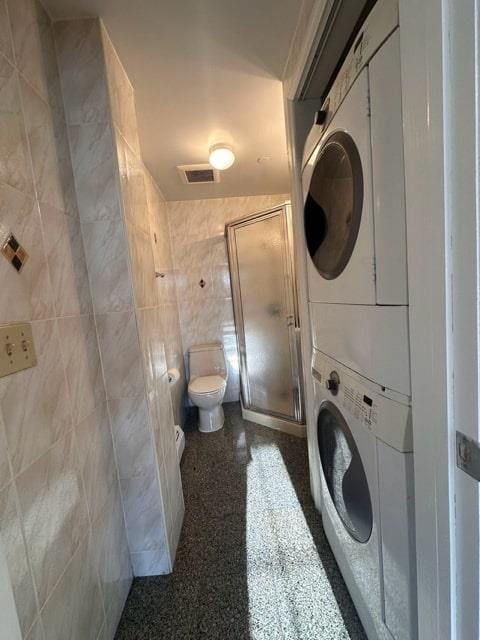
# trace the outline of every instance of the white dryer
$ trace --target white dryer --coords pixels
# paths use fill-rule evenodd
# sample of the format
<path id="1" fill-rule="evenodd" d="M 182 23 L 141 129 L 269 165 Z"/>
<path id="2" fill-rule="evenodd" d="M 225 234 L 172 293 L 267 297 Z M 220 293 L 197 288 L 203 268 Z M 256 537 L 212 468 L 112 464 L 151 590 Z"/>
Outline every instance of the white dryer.
<path id="1" fill-rule="evenodd" d="M 326 534 L 366 632 L 370 640 L 415 640 L 417 636 L 416 585 L 411 409 L 407 398 L 395 393 L 389 393 L 315 349 L 312 364 L 317 402 L 317 427 L 315 447 L 317 464 L 321 471 L 322 517 Z"/>
<path id="2" fill-rule="evenodd" d="M 304 193 L 304 223 L 307 248 L 308 293 L 313 346 L 379 385 L 407 396 L 411 394 L 410 381 L 407 271 L 401 96 L 401 78 L 397 0 L 379 0 L 368 16 L 331 89 L 305 144 L 302 177 Z"/>
<path id="3" fill-rule="evenodd" d="M 302 169 L 305 233 L 308 252 L 308 280 L 310 301 L 320 303 L 341 303 L 365 305 L 408 305 L 407 278 L 400 59 L 397 1 L 381 0 L 372 10 L 336 79 L 305 145 Z"/>

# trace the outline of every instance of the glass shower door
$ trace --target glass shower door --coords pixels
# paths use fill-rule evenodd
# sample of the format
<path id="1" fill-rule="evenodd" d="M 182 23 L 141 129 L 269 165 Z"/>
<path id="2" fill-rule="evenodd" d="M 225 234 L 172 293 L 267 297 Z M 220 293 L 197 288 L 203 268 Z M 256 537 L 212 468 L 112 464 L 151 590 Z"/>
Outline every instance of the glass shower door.
<path id="1" fill-rule="evenodd" d="M 240 358 L 243 403 L 246 408 L 300 422 L 302 417 L 299 377 L 298 346 L 299 338 L 292 256 L 289 234 L 289 223 L 286 206 L 229 225 L 227 229 L 234 295 L 234 302 Z"/>

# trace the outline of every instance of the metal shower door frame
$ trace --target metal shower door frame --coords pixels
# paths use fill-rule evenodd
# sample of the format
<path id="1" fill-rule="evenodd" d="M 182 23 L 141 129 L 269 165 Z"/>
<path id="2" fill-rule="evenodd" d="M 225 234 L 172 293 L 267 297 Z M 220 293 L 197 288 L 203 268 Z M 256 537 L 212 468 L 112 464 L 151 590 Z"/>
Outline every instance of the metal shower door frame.
<path id="1" fill-rule="evenodd" d="M 283 420 L 295 422 L 299 424 L 304 424 L 303 380 L 301 373 L 301 342 L 294 252 L 291 203 L 281 205 L 249 215 L 226 224 L 225 231 L 227 242 L 236 333 L 239 357 L 241 386 L 243 403 L 246 409 Z M 286 299 L 288 310 L 285 320 L 289 329 L 289 341 L 292 369 L 294 416 L 287 415 L 271 411 L 267 412 L 251 404 L 246 347 L 242 298 L 241 294 L 239 265 L 235 235 L 235 230 L 277 216 L 281 217 L 283 222 L 285 242 L 282 248 L 284 255 L 284 276 Z"/>

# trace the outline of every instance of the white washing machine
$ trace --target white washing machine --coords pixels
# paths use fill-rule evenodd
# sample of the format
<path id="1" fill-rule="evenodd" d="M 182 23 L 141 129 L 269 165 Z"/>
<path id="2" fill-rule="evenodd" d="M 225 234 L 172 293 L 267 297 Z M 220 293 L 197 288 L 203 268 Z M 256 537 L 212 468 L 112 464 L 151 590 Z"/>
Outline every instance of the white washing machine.
<path id="1" fill-rule="evenodd" d="M 316 118 L 322 124 L 315 124 L 305 145 L 302 169 L 305 234 L 309 257 L 308 266 L 309 298 L 311 302 L 369 305 L 408 305 L 401 94 L 400 56 L 397 1 L 380 0 L 369 15 Z"/>
<path id="2" fill-rule="evenodd" d="M 417 634 L 416 583 L 411 409 L 408 397 L 384 390 L 321 352 L 314 350 L 312 364 L 315 385 L 317 429 L 314 443 L 320 475 L 321 506 L 324 529 L 366 632 L 369 640 L 416 640 Z"/>

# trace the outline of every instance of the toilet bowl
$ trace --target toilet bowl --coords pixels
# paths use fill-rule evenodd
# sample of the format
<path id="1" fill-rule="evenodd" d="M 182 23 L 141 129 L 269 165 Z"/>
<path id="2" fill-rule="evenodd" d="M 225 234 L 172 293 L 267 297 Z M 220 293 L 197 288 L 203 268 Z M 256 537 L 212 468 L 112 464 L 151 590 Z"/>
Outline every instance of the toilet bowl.
<path id="1" fill-rule="evenodd" d="M 191 401 L 199 410 L 199 431 L 206 433 L 217 431 L 222 428 L 224 423 L 224 415 L 222 404 L 225 393 L 227 381 L 227 372 L 223 345 L 219 342 L 205 344 L 193 345 L 189 350 L 189 360 L 190 378 L 188 386 L 188 394 Z"/>
<path id="2" fill-rule="evenodd" d="M 188 390 L 190 399 L 194 405 L 199 408 L 199 430 L 203 432 L 210 432 L 218 430 L 223 427 L 224 421 L 224 414 L 222 404 L 226 388 L 226 381 L 223 377 L 216 375 L 208 376 L 199 377 L 190 382 Z"/>

